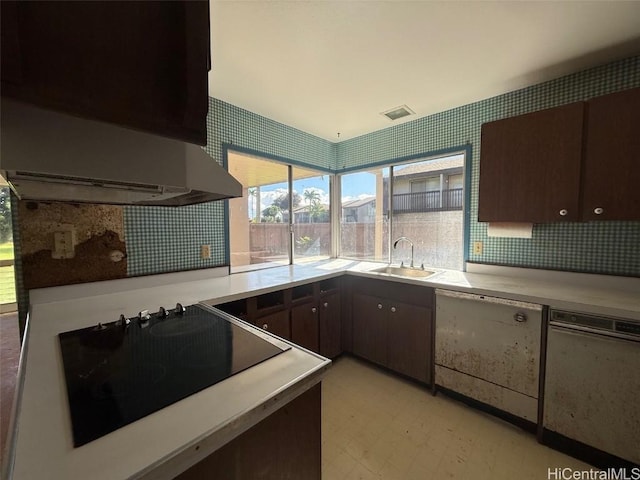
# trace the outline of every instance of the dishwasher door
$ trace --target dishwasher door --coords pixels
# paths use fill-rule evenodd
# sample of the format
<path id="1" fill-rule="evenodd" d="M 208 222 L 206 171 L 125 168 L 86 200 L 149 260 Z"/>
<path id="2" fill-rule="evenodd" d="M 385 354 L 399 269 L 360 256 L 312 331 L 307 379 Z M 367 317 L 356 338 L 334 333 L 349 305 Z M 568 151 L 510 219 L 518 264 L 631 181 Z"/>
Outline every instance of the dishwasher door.
<path id="1" fill-rule="evenodd" d="M 537 422 L 542 312 L 541 305 L 480 295 L 436 289 L 435 384 L 533 422 Z"/>
<path id="2" fill-rule="evenodd" d="M 543 423 L 544 428 L 640 465 L 640 322 L 614 319 L 551 310 L 548 336 Z"/>

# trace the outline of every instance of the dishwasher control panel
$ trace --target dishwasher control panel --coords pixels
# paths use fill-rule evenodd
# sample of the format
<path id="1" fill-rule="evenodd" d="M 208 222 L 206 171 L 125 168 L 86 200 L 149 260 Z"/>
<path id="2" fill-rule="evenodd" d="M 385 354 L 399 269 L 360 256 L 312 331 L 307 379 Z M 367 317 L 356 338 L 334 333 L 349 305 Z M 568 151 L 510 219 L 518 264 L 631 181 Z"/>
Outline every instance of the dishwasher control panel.
<path id="1" fill-rule="evenodd" d="M 552 325 L 597 333 L 608 334 L 640 341 L 640 322 L 632 320 L 608 317 L 551 309 L 550 312 L 550 322 Z"/>

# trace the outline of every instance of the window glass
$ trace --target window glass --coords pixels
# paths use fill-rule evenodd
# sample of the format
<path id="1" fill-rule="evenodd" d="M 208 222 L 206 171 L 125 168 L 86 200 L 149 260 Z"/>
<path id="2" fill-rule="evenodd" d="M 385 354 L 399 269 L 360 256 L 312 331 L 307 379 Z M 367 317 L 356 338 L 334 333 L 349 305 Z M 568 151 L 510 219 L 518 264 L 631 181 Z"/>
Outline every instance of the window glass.
<path id="1" fill-rule="evenodd" d="M 252 155 L 228 151 L 228 170 L 243 186 L 243 197 L 229 200 L 229 236 L 231 271 L 238 272 L 301 261 L 308 261 L 329 257 L 331 250 L 330 198 L 330 176 L 312 169 L 297 167 Z M 292 175 L 293 195 L 289 194 L 289 171 Z M 290 200 L 294 206 L 290 213 Z M 289 255 L 293 250 L 293 260 Z"/>
<path id="2" fill-rule="evenodd" d="M 243 185 L 243 196 L 229 200 L 229 231 L 230 259 L 232 271 L 241 271 L 254 268 L 289 263 L 289 246 L 290 242 L 289 223 L 288 165 L 230 151 L 228 157 L 229 172 Z"/>
<path id="3" fill-rule="evenodd" d="M 394 167 L 393 172 L 393 216 L 391 238 L 392 244 L 391 259 L 393 263 L 411 264 L 411 244 L 407 241 L 394 242 L 401 237 L 407 237 L 413 244 L 413 260 L 416 267 L 421 265 L 461 270 L 463 255 L 463 218 L 462 203 L 452 203 L 451 192 L 446 187 L 446 179 L 462 179 L 463 157 L 459 156 L 419 161 Z M 407 186 L 416 178 L 423 178 L 427 187 L 424 191 L 405 193 Z"/>
<path id="4" fill-rule="evenodd" d="M 386 261 L 411 265 L 411 244 L 407 241 L 401 241 L 393 248 L 395 241 L 401 237 L 407 237 L 413 245 L 413 265 L 462 270 L 463 264 L 463 184 L 464 154 L 426 159 L 379 169 L 347 174 L 340 176 L 342 190 L 340 248 L 340 257 Z M 389 202 L 389 191 L 392 190 L 393 198 Z M 371 208 L 368 217 L 366 207 Z M 389 189 L 390 177 L 393 188 Z M 381 209 L 375 206 L 382 205 Z"/>
<path id="5" fill-rule="evenodd" d="M 448 176 L 448 188 L 451 189 L 462 189 L 464 184 L 463 181 L 463 175 L 464 174 L 461 173 L 457 174 L 453 174 Z"/>
<path id="6" fill-rule="evenodd" d="M 0 179 L 0 313 L 16 310 L 16 298 L 14 268 L 14 253 L 12 225 L 10 190 L 1 176 Z"/>
<path id="7" fill-rule="evenodd" d="M 340 256 L 350 258 L 385 261 L 388 257 L 388 218 L 386 211 L 388 192 L 387 180 L 389 173 L 389 167 L 343 175 L 340 177 L 341 185 Z"/>
<path id="8" fill-rule="evenodd" d="M 330 257 L 331 249 L 331 225 L 330 184 L 329 175 L 318 175 L 317 171 L 294 166 L 292 170 L 293 182 L 293 222 L 294 244 L 294 263 L 298 261 L 309 261 Z"/>

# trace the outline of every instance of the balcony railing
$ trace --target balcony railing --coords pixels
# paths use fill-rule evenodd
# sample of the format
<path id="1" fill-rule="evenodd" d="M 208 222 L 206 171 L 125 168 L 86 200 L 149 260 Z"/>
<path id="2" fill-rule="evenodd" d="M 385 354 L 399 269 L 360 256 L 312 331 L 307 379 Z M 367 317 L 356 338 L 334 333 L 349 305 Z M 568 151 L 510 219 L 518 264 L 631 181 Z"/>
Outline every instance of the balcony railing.
<path id="1" fill-rule="evenodd" d="M 422 192 L 402 194 L 393 194 L 393 213 L 412 213 L 442 211 L 459 210 L 463 209 L 463 188 L 450 189 L 439 191 Z"/>

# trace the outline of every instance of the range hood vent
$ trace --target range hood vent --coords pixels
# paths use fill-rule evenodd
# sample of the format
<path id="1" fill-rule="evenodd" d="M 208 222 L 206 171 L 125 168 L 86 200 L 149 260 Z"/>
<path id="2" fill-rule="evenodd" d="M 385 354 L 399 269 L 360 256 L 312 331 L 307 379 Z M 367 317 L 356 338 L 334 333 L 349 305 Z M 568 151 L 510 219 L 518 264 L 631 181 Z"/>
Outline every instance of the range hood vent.
<path id="1" fill-rule="evenodd" d="M 87 120 L 2 98 L 1 129 L 0 172 L 20 199 L 47 201 L 139 205 L 180 206 L 242 196 L 242 185 L 202 149 L 198 146 L 93 120 Z"/>

